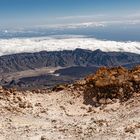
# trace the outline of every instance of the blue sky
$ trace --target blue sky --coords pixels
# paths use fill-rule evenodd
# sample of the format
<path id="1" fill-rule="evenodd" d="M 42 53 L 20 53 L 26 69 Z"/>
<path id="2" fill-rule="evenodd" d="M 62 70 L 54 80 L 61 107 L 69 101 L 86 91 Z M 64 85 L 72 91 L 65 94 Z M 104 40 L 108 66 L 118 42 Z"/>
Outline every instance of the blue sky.
<path id="1" fill-rule="evenodd" d="M 111 21 L 126 20 L 137 20 L 135 21 L 140 20 L 140 0 L 0 0 L 0 27 L 11 27 L 30 26 L 54 24 L 59 24 L 89 22 Z"/>

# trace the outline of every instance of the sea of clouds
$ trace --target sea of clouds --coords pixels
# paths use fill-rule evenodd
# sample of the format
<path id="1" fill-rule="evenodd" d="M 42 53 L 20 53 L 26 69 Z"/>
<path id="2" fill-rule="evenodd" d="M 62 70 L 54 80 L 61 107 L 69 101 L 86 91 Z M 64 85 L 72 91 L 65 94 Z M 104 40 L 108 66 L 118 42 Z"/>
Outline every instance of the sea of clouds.
<path id="1" fill-rule="evenodd" d="M 129 42 L 131 41 L 126 42 L 122 42 L 105 40 L 99 40 L 94 38 L 90 38 L 82 36 L 69 36 L 65 37 L 61 36 L 62 37 L 51 36 L 53 37 L 47 37 L 29 38 L 18 38 L 4 39 L 0 39 L 0 56 L 4 55 L 20 53 L 27 52 L 31 52 L 48 51 L 52 51 L 69 50 L 73 50 L 77 48 L 92 50 L 95 51 L 93 50 L 99 49 L 106 52 L 110 52 L 114 51 L 119 52 L 128 52 L 140 54 L 140 42 Z"/>

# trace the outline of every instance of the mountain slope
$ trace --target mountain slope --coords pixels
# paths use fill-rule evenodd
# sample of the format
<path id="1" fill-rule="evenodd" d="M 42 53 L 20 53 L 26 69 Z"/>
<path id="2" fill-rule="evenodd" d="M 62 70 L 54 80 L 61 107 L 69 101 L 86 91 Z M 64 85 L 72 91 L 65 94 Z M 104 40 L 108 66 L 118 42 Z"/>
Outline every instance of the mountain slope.
<path id="1" fill-rule="evenodd" d="M 77 49 L 73 51 L 59 51 L 49 52 L 45 51 L 34 53 L 27 53 L 17 54 L 2 56 L 0 58 L 0 72 L 3 73 L 15 72 L 20 71 L 38 68 L 47 67 L 56 67 L 60 66 L 62 67 L 81 66 L 91 67 L 94 66 L 117 66 L 122 65 L 128 67 L 130 67 L 136 64 L 140 64 L 140 55 L 138 54 L 122 52 L 103 52 L 100 50 L 93 51 L 80 49 Z"/>
<path id="2" fill-rule="evenodd" d="M 0 86 L 0 133 L 0 140 L 41 140 L 45 139 L 52 140 L 99 140 L 103 139 L 107 140 L 139 140 L 140 136 L 140 70 L 140 66 L 130 70 L 121 67 L 115 68 L 102 68 L 98 70 L 95 74 L 89 76 L 83 80 L 78 81 L 72 84 L 56 86 L 53 90 L 44 89 L 40 90 L 40 89 L 29 91 L 18 91 L 15 89 L 6 89 Z"/>

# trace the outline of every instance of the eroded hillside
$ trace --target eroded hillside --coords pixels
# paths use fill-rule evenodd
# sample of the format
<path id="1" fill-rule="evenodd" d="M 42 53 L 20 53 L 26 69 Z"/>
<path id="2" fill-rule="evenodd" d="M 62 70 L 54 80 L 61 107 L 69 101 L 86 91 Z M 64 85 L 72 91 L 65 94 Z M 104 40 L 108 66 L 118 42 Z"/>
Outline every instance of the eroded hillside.
<path id="1" fill-rule="evenodd" d="M 71 140 L 71 139 L 76 140 L 103 140 L 101 139 L 109 140 L 107 139 L 120 140 L 139 140 L 140 136 L 140 94 L 139 90 L 140 72 L 140 67 L 137 67 L 131 70 L 128 70 L 121 67 L 117 68 L 102 68 L 97 71 L 96 74 L 89 76 L 83 80 L 78 81 L 73 84 L 63 85 L 57 86 L 51 90 L 44 90 L 22 91 L 18 91 L 15 89 L 8 89 L 0 88 L 0 140 L 6 140 L 8 139 L 13 140 Z"/>

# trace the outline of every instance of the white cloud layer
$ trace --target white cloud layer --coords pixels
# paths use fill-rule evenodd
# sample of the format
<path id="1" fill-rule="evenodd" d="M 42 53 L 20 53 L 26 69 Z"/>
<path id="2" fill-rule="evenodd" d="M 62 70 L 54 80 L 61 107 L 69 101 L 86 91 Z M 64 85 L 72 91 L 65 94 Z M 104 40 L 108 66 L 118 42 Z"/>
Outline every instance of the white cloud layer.
<path id="1" fill-rule="evenodd" d="M 88 38 L 80 36 L 72 36 L 64 37 L 60 36 L 62 37 L 48 37 L 30 38 L 22 38 L 4 39 L 0 39 L 0 56 L 9 54 L 13 54 L 27 52 L 37 52 L 45 50 L 46 51 L 52 51 L 69 50 L 73 50 L 77 48 L 93 50 L 99 49 L 106 52 L 114 51 L 119 52 L 128 52 L 140 54 L 140 42 L 120 42 L 114 41 L 100 40 L 92 38 Z"/>
<path id="2" fill-rule="evenodd" d="M 84 22 L 80 23 L 75 23 L 65 24 L 67 23 L 63 24 L 58 24 L 44 25 L 37 25 L 34 27 L 39 28 L 46 28 L 61 29 L 74 29 L 81 28 L 96 27 L 103 27 L 107 24 L 104 22 Z"/>

